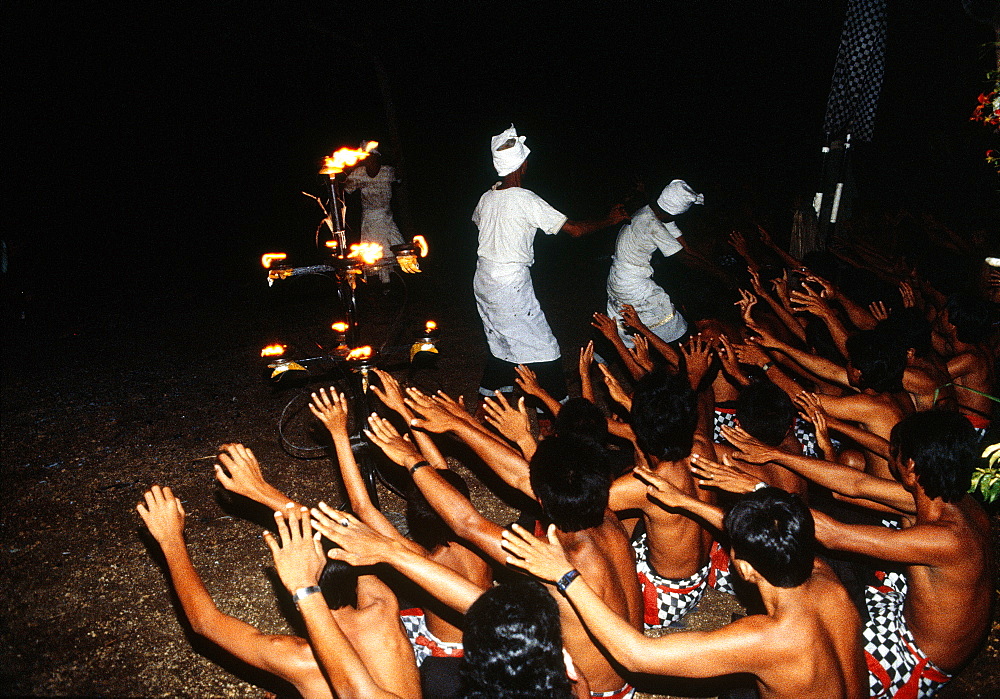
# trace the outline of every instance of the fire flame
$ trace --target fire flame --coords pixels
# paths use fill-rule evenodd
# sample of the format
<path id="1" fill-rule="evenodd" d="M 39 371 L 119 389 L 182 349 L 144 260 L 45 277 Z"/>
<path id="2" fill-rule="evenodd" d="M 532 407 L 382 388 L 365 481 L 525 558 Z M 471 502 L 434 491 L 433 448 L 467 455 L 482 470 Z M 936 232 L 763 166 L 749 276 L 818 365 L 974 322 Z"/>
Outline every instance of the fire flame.
<path id="1" fill-rule="evenodd" d="M 334 239 L 335 240 L 331 240 L 325 241 L 324 245 L 328 248 L 332 249 L 336 249 L 338 246 L 338 241 Z"/>
<path id="2" fill-rule="evenodd" d="M 277 344 L 273 344 L 267 346 L 261 350 L 261 357 L 280 356 L 284 354 L 286 347 L 285 345 Z"/>
<path id="3" fill-rule="evenodd" d="M 425 324 L 425 332 L 429 334 L 430 333 L 437 329 L 437 325 L 435 321 L 429 319 Z"/>
<path id="4" fill-rule="evenodd" d="M 369 346 L 364 346 L 353 349 L 349 352 L 346 358 L 349 360 L 358 359 L 368 359 L 372 354 L 372 348 Z"/>
<path id="5" fill-rule="evenodd" d="M 331 329 L 339 333 L 346 333 L 348 329 L 348 323 L 341 321 L 332 324 Z"/>
<path id="6" fill-rule="evenodd" d="M 350 251 L 347 258 L 358 258 L 367 264 L 373 264 L 383 257 L 383 249 L 381 245 L 376 243 L 358 243 L 350 245 Z"/>
<path id="7" fill-rule="evenodd" d="M 285 253 L 267 253 L 262 256 L 261 261 L 262 266 L 266 269 L 270 269 L 271 265 L 275 262 L 285 260 L 287 256 Z"/>
<path id="8" fill-rule="evenodd" d="M 426 257 L 428 253 L 429 249 L 428 243 L 423 235 L 416 235 L 412 238 L 412 242 L 416 244 L 419 248 L 420 252 L 420 257 Z"/>
<path id="9" fill-rule="evenodd" d="M 350 167 L 367 157 L 378 146 L 378 142 L 374 141 L 368 141 L 362 149 L 342 148 L 339 149 L 331 155 L 324 157 L 324 165 L 319 174 L 334 175 L 341 173 L 346 167 Z"/>

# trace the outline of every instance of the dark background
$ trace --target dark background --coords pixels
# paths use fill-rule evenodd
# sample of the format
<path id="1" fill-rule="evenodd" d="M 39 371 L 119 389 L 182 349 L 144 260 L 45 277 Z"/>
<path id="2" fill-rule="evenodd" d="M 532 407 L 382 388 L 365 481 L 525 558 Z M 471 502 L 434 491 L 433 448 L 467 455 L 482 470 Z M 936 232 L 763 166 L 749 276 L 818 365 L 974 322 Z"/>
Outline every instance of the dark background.
<path id="1" fill-rule="evenodd" d="M 10 244 L 12 271 L 40 297 L 91 289 L 168 288 L 258 273 L 255 260 L 266 250 L 307 251 L 320 211 L 300 191 L 320 192 L 316 165 L 325 153 L 370 137 L 384 142 L 403 168 L 412 220 L 408 233 L 425 233 L 435 245 L 438 264 L 474 260 L 474 231 L 468 219 L 479 195 L 494 179 L 487 150 L 490 136 L 514 122 L 534 152 L 528 184 L 574 219 L 601 214 L 640 177 L 653 189 L 678 176 L 705 192 L 714 216 L 747 211 L 785 231 L 796 200 L 810 200 L 818 179 L 823 117 L 846 3 L 767 0 L 760 2 L 393 2 L 132 2 L 18 3 L 5 10 L 8 131 L 5 239 Z M 889 0 L 889 53 L 873 143 L 855 148 L 861 204 L 930 211 L 959 231 L 992 227 L 997 181 L 983 160 L 987 129 L 967 120 L 993 60 L 991 28 L 968 17 L 959 1 Z M 386 85 L 398 125 L 398 142 L 389 127 L 381 85 Z"/>

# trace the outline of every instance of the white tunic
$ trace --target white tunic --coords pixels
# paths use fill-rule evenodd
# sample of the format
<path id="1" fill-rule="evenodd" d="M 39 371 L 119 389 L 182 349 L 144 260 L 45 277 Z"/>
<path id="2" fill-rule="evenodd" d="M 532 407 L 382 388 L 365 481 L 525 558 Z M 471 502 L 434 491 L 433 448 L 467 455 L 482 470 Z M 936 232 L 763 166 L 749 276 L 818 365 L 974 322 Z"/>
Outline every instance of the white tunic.
<path id="1" fill-rule="evenodd" d="M 620 334 L 631 345 L 630 340 L 624 335 L 620 309 L 623 304 L 631 304 L 645 325 L 666 341 L 673 341 L 683 335 L 687 328 L 684 318 L 675 310 L 670 298 L 663 289 L 652 281 L 653 270 L 651 263 L 652 254 L 658 248 L 664 256 L 671 256 L 684 248 L 676 239 L 683 234 L 674 222 L 664 223 L 657 218 L 650 207 L 646 206 L 639 210 L 620 231 L 607 285 L 608 301 L 608 316 L 617 320 Z"/>
<path id="2" fill-rule="evenodd" d="M 392 184 L 399 181 L 392 166 L 382 165 L 375 177 L 370 177 L 363 163 L 347 174 L 344 184 L 344 190 L 349 193 L 360 190 L 362 207 L 361 241 L 383 245 L 384 254 L 388 255 L 390 246 L 404 243 L 393 217 L 391 209 Z"/>
<path id="3" fill-rule="evenodd" d="M 552 361 L 560 357 L 559 347 L 534 294 L 529 269 L 534 261 L 533 242 L 537 228 L 550 235 L 559 232 L 567 218 L 530 190 L 517 187 L 498 189 L 499 183 L 483 194 L 471 218 L 479 229 L 478 261 L 474 281 L 474 292 L 491 353 L 499 359 L 514 363 L 528 363 Z"/>

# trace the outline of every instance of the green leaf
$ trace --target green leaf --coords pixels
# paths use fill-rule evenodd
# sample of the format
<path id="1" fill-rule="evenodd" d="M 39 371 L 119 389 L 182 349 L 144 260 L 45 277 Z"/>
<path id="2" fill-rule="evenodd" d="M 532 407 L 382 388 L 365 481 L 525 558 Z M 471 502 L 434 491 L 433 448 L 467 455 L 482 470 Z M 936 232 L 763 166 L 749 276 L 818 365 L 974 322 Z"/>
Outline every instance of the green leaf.
<path id="1" fill-rule="evenodd" d="M 991 479 L 989 484 L 984 491 L 984 494 L 986 501 L 991 503 L 997 499 L 998 494 L 1000 494 L 1000 475 L 994 475 Z"/>
<path id="2" fill-rule="evenodd" d="M 982 479 L 985 474 L 985 471 L 977 469 L 974 473 L 971 480 L 971 484 L 968 492 L 973 493 L 975 492 Z"/>

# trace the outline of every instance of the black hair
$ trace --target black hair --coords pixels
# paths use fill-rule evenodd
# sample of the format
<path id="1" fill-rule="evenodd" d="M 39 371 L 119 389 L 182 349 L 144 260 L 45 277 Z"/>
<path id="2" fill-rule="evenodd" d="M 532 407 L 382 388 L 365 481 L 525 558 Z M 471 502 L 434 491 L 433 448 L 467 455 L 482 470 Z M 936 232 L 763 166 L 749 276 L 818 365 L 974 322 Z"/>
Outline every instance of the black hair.
<path id="1" fill-rule="evenodd" d="M 406 493 L 406 510 L 405 514 L 410 538 L 428 551 L 456 540 L 454 532 L 437 513 L 429 503 L 417 486 L 413 483 Z M 451 485 L 466 497 L 469 498 L 469 487 L 458 473 L 449 469 L 441 469 L 437 472 Z"/>
<path id="2" fill-rule="evenodd" d="M 957 502 L 968 492 L 976 462 L 978 435 L 967 418 L 958 413 L 942 411 L 926 411 L 909 415 L 894 426 L 890 435 L 890 447 L 893 457 L 903 464 L 912 459 L 918 482 L 929 498 L 941 498 L 946 502 Z"/>
<path id="3" fill-rule="evenodd" d="M 463 640 L 464 656 L 460 669 L 465 699 L 538 699 L 543 698 L 570 699 L 572 691 L 562 654 L 562 637 L 558 606 L 550 594 L 537 582 L 525 581 L 498 585 L 484 592 L 471 606 L 465 615 Z"/>
<path id="4" fill-rule="evenodd" d="M 888 318 L 880 322 L 876 327 L 884 332 L 883 338 L 891 339 L 905 350 L 913 349 L 917 356 L 927 356 L 932 350 L 932 327 L 924 313 L 915 307 L 895 309 Z"/>
<path id="5" fill-rule="evenodd" d="M 541 506 L 544 515 L 562 531 L 571 532 L 599 526 L 602 522 L 608 504 L 611 476 L 606 451 L 593 441 L 569 436 L 554 436 L 540 441 L 531 460 L 529 474 L 531 487 Z"/>
<path id="6" fill-rule="evenodd" d="M 673 461 L 687 456 L 691 453 L 697 421 L 697 395 L 691 388 L 685 376 L 668 374 L 662 371 L 653 371 L 637 381 L 630 414 L 631 423 L 639 445 L 646 453 L 660 460 Z"/>
<path id="7" fill-rule="evenodd" d="M 328 559 L 320 575 L 319 586 L 329 608 L 334 609 L 357 605 L 357 584 L 359 576 L 368 572 L 366 568 L 359 568 L 340 560 Z"/>
<path id="8" fill-rule="evenodd" d="M 947 301 L 948 321 L 955 326 L 957 339 L 965 343 L 974 344 L 984 342 L 989 338 L 993 331 L 995 322 L 998 314 L 996 306 L 984 298 L 966 293 L 952 295 Z"/>
<path id="9" fill-rule="evenodd" d="M 892 337 L 889 329 L 885 327 L 865 330 L 849 337 L 846 343 L 850 364 L 861 373 L 859 388 L 873 390 L 878 393 L 890 393 L 903 391 L 902 379 L 906 366 L 906 350 Z"/>
<path id="10" fill-rule="evenodd" d="M 797 411 L 795 405 L 784 391 L 769 381 L 762 381 L 743 388 L 736 401 L 736 418 L 741 427 L 757 439 L 772 447 L 781 443 L 792 427 Z"/>
<path id="11" fill-rule="evenodd" d="M 730 540 L 733 556 L 748 563 L 772 585 L 783 588 L 797 587 L 809 579 L 813 568 L 815 553 L 815 533 L 812 515 L 799 497 L 776 487 L 769 487 L 741 496 L 724 516 L 724 528 Z"/>
<path id="12" fill-rule="evenodd" d="M 578 436 L 590 439 L 602 444 L 607 442 L 608 438 L 607 420 L 599 408 L 592 402 L 584 398 L 577 397 L 568 399 L 557 415 L 553 426 L 555 434 L 562 436 Z"/>

